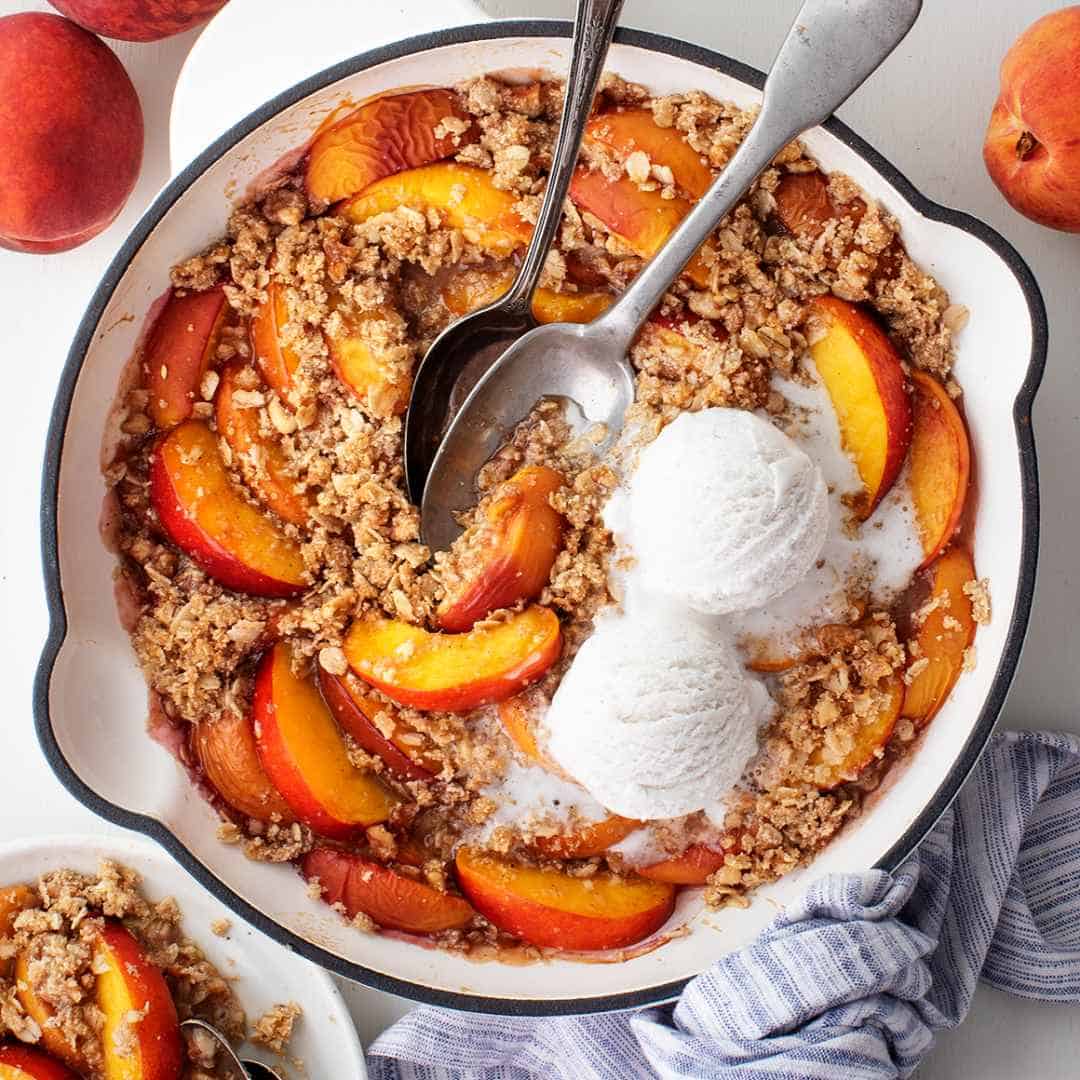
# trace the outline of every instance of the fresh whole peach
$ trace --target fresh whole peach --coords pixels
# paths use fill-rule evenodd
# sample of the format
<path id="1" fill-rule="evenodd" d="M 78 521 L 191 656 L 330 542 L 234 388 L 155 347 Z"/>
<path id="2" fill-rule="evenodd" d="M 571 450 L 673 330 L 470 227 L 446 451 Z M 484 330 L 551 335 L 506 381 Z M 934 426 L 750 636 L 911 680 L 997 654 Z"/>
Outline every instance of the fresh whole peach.
<path id="1" fill-rule="evenodd" d="M 140 42 L 155 41 L 187 30 L 207 20 L 225 5 L 228 0 L 50 0 L 53 6 L 65 15 L 89 30 L 108 37 Z"/>
<path id="2" fill-rule="evenodd" d="M 0 18 L 0 247 L 43 254 L 73 248 L 97 234 L 115 219 L 134 187 L 142 160 L 143 120 L 137 93 L 119 60 L 100 40 L 64 17 L 42 13 L 23 13 Z"/>
<path id="3" fill-rule="evenodd" d="M 991 177 L 1006 199 L 1019 212 L 1041 224 L 1064 231 L 1080 232 L 1080 6 L 1071 6 L 1049 14 L 1035 22 L 1015 42 L 1002 62 L 1000 94 L 992 112 L 984 144 L 984 161 Z"/>

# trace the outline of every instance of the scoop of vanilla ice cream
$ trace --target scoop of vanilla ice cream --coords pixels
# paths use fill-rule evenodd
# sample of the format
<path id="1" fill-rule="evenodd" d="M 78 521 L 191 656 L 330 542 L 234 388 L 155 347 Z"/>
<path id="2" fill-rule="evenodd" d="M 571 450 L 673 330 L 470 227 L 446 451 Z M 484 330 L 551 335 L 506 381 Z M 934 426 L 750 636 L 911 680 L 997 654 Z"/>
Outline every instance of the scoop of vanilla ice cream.
<path id="1" fill-rule="evenodd" d="M 827 487 L 819 467 L 786 435 L 765 419 L 742 409 L 714 408 L 680 414 L 641 453 L 622 500 L 616 500 L 618 524 L 609 523 L 636 558 L 639 583 L 645 590 L 709 615 L 724 614 L 763 606 L 797 584 L 817 560 L 827 537 L 829 518 Z"/>
<path id="2" fill-rule="evenodd" d="M 704 809 L 717 810 L 725 794 L 734 786 L 757 745 L 757 732 L 767 694 L 761 685 L 747 676 L 728 641 L 700 625 L 693 617 L 640 609 L 630 615 L 612 614 L 602 617 L 580 649 L 558 687 L 544 721 L 550 755 L 602 805 L 616 814 L 643 820 L 673 817 Z"/>

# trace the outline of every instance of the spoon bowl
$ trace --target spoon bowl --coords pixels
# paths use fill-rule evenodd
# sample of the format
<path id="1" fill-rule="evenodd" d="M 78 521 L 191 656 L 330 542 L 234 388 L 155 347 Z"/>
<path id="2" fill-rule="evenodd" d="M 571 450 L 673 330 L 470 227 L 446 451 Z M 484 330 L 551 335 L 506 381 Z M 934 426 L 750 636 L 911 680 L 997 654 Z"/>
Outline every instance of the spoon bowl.
<path id="1" fill-rule="evenodd" d="M 282 1080 L 280 1074 L 262 1063 L 248 1059 L 240 1059 L 222 1032 L 207 1022 L 193 1017 L 181 1022 L 181 1028 L 191 1031 L 198 1030 L 210 1036 L 217 1043 L 219 1052 L 231 1073 L 230 1080 Z"/>
<path id="2" fill-rule="evenodd" d="M 418 369 L 413 384 L 404 435 L 404 454 L 407 489 L 414 502 L 420 498 L 433 461 L 450 423 L 480 379 L 515 341 L 537 326 L 528 304 L 521 308 L 498 302 L 461 317 L 444 330 L 433 342 Z"/>
<path id="3" fill-rule="evenodd" d="M 467 402 L 456 414 L 436 454 L 421 505 L 425 541 L 434 549 L 446 549 L 460 532 L 454 515 L 475 503 L 473 480 L 480 467 L 509 439 L 517 423 L 543 398 L 566 399 L 577 408 L 567 419 L 585 426 L 602 425 L 596 448 L 601 452 L 622 427 L 624 415 L 634 398 L 634 372 L 623 352 L 613 351 L 610 340 L 616 336 L 616 328 L 607 326 L 602 318 L 590 325 L 556 323 L 540 326 L 508 348 L 467 397 Z"/>

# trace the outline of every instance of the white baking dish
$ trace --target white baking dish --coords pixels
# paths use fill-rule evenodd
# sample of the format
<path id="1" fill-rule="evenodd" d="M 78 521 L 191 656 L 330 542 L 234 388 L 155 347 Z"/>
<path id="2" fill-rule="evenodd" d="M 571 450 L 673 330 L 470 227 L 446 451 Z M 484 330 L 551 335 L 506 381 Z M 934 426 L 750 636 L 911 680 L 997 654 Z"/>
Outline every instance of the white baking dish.
<path id="1" fill-rule="evenodd" d="M 61 380 L 50 432 L 43 488 L 43 549 L 53 628 L 38 673 L 35 702 L 41 744 L 63 783 L 98 814 L 153 836 L 227 905 L 278 940 L 338 973 L 397 993 L 463 1008 L 524 1013 L 585 1012 L 664 1000 L 717 956 L 747 940 L 815 875 L 896 865 L 940 815 L 974 763 L 1003 704 L 1019 655 L 1033 592 L 1038 528 L 1037 481 L 1029 412 L 1045 358 L 1045 317 L 1037 286 L 1015 251 L 985 224 L 927 201 L 885 160 L 837 121 L 807 135 L 806 143 L 825 169 L 843 169 L 899 218 L 909 252 L 972 312 L 959 341 L 957 374 L 962 384 L 978 470 L 973 547 L 979 572 L 993 582 L 994 619 L 978 636 L 978 669 L 962 679 L 907 766 L 895 770 L 870 807 L 810 867 L 754 894 L 750 909 L 705 913 L 694 893 L 684 893 L 672 924 L 689 922 L 691 934 L 622 964 L 557 961 L 526 967 L 483 963 L 350 929 L 326 907 L 310 900 L 292 868 L 253 863 L 215 838 L 217 819 L 167 752 L 146 737 L 146 688 L 114 609 L 111 578 L 113 559 L 98 539 L 97 523 L 103 489 L 97 462 L 103 422 L 147 307 L 163 288 L 170 264 L 219 236 L 230 203 L 260 172 L 303 141 L 333 106 L 404 86 L 448 84 L 488 70 L 562 72 L 566 64 L 568 23 L 503 22 L 456 29 L 407 40 L 355 58 L 306 81 L 262 107 L 222 137 L 166 186 L 128 239 L 90 303 Z M 699 47 L 649 34 L 623 30 L 611 51 L 609 68 L 658 92 L 698 88 L 746 106 L 759 99 L 760 73 Z"/>

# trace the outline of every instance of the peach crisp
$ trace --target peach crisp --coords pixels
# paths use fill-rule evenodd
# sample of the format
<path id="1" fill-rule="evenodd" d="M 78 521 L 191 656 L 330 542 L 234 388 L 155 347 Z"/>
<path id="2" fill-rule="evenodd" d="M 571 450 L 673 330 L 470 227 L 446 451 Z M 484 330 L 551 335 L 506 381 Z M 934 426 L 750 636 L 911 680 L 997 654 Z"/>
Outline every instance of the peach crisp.
<path id="1" fill-rule="evenodd" d="M 117 409 L 106 477 L 119 537 L 119 580 L 135 611 L 131 639 L 152 694 L 152 713 L 221 817 L 220 835 L 255 859 L 290 864 L 324 900 L 363 931 L 390 931 L 474 955 L 572 953 L 662 944 L 679 889 L 700 888 L 706 905 L 745 904 L 749 891 L 815 856 L 916 742 L 974 658 L 975 627 L 989 617 L 989 597 L 969 544 L 971 455 L 951 341 L 965 314 L 905 252 L 896 221 L 842 174 L 825 175 L 797 142 L 786 148 L 688 265 L 631 348 L 637 391 L 622 441 L 602 454 L 554 402 L 541 402 L 476 478 L 476 502 L 449 551 L 429 550 L 403 478 L 402 424 L 417 363 L 445 325 L 508 289 L 535 222 L 562 100 L 562 84 L 478 78 L 459 86 L 391 93 L 339 114 L 271 182 L 232 211 L 221 239 L 201 253 L 177 252 L 169 296 L 145 335 Z M 661 97 L 609 76 L 597 100 L 560 229 L 533 306 L 539 321 L 587 321 L 604 312 L 707 189 L 750 126 L 752 115 L 693 90 Z M 739 460 L 725 474 L 697 452 L 678 457 L 694 430 L 754 445 L 766 496 L 786 505 L 805 500 L 805 537 L 794 538 L 778 512 L 767 540 L 710 537 L 707 530 L 747 526 Z M 640 589 L 660 580 L 694 612 L 695 624 L 642 616 Z M 797 570 L 750 590 L 789 543 L 801 545 Z"/>
<path id="2" fill-rule="evenodd" d="M 230 983 L 182 933 L 180 908 L 170 897 L 153 903 L 142 896 L 136 872 L 104 860 L 96 876 L 58 869 L 31 882 L 0 887 L 0 1075 L 17 1080 L 205 1080 L 232 1074 L 211 1037 L 180 1030 L 182 1021 L 195 1018 L 210 1024 L 236 1045 L 244 1040 L 248 1024 Z"/>

